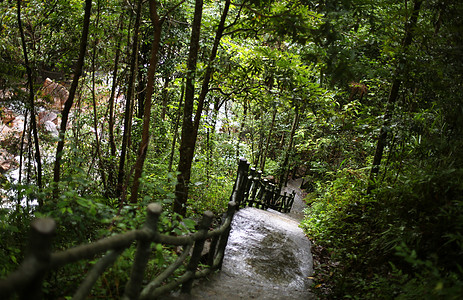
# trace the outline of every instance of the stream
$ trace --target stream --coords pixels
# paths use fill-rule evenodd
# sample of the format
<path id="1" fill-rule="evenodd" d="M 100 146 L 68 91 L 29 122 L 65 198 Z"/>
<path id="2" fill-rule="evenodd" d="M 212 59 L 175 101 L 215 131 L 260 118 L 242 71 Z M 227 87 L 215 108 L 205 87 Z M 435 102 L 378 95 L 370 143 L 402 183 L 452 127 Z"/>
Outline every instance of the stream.
<path id="1" fill-rule="evenodd" d="M 297 181 L 290 181 L 285 191 L 296 191 L 296 197 L 291 211 L 288 215 L 271 210 L 262 210 L 254 208 L 247 208 L 241 209 L 235 214 L 232 224 L 232 228 L 227 246 L 223 263 L 222 270 L 207 279 L 196 282 L 190 295 L 174 294 L 164 299 L 224 299 L 228 300 L 243 299 L 315 299 L 309 290 L 311 283 L 310 277 L 313 272 L 313 263 L 310 242 L 298 225 L 303 210 L 302 191 L 298 188 L 301 184 Z"/>

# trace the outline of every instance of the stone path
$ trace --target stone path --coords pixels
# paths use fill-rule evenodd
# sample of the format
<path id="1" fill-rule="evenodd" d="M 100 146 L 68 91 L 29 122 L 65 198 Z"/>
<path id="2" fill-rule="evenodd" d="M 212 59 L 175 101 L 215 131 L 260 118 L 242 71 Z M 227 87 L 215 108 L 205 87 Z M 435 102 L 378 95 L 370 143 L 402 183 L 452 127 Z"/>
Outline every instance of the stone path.
<path id="1" fill-rule="evenodd" d="M 306 203 L 303 200 L 303 192 L 300 188 L 301 184 L 302 184 L 303 178 L 298 178 L 300 179 L 290 180 L 288 181 L 287 186 L 282 189 L 282 192 L 285 192 L 290 193 L 294 191 L 296 192 L 296 194 L 294 202 L 291 210 L 289 214 L 287 215 L 289 216 L 299 221 L 300 221 L 304 218 L 304 214 L 303 211 L 306 207 Z"/>
<path id="2" fill-rule="evenodd" d="M 313 269 L 313 262 L 310 250 L 311 244 L 299 227 L 299 220 L 303 217 L 302 210 L 304 206 L 302 199 L 302 192 L 299 188 L 301 182 L 291 181 L 286 189 L 287 193 L 295 189 L 296 195 L 293 210 L 288 214 L 284 214 L 274 211 L 265 211 L 253 208 L 242 209 L 235 214 L 223 264 L 222 270 L 206 279 L 196 282 L 190 295 L 174 294 L 162 298 L 167 299 L 199 300 L 204 299 L 212 300 L 263 299 L 275 300 L 282 299 L 315 299 L 309 290 L 311 282 L 308 277 L 312 275 Z"/>

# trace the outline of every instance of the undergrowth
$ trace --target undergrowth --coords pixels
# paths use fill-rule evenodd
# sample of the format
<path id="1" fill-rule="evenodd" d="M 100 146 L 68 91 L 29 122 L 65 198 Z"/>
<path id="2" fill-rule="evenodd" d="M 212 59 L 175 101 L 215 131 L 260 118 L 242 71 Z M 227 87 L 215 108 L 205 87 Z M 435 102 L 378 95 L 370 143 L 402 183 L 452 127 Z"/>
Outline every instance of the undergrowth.
<path id="1" fill-rule="evenodd" d="M 313 290 L 322 298 L 333 299 L 345 298 L 350 299 L 459 299 L 463 292 L 463 237 L 462 233 L 463 221 L 463 188 L 461 181 L 463 169 L 453 168 L 441 163 L 438 165 L 426 166 L 416 169 L 416 165 L 399 176 L 395 183 L 387 177 L 370 196 L 365 193 L 368 181 L 365 170 L 343 169 L 332 175 L 331 180 L 316 183 L 316 190 L 305 198 L 309 205 L 305 212 L 306 216 L 301 226 L 309 237 L 315 242 L 314 260 L 316 260 Z"/>

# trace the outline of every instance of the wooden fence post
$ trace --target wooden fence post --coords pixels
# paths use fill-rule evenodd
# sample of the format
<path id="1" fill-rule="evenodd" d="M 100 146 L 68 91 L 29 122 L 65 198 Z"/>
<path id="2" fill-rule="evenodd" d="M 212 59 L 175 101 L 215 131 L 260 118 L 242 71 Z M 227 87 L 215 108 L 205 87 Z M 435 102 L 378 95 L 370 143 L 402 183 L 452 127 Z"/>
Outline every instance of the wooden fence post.
<path id="1" fill-rule="evenodd" d="M 181 293 L 190 293 L 193 281 L 194 281 L 194 276 L 195 272 L 200 260 L 202 251 L 204 246 L 206 236 L 213 219 L 214 214 L 210 211 L 206 211 L 203 216 L 198 232 L 200 232 L 202 236 L 200 239 L 196 240 L 192 255 L 188 264 L 185 271 L 192 273 L 192 277 L 182 285 Z"/>
<path id="2" fill-rule="evenodd" d="M 231 201 L 235 201 L 237 206 L 236 206 L 238 210 L 244 197 L 245 190 L 247 178 L 249 167 L 250 164 L 243 158 L 241 158 L 239 162 L 238 170 L 237 175 L 232 193 L 231 200 Z"/>
<path id="3" fill-rule="evenodd" d="M 290 212 L 292 206 L 294 202 L 295 196 L 296 195 L 295 191 L 293 191 L 290 196 L 287 207 L 285 211 L 286 212 Z"/>
<path id="4" fill-rule="evenodd" d="M 251 193 L 253 181 L 252 179 L 253 179 L 256 173 L 256 169 L 253 167 L 252 166 L 249 170 L 248 176 L 247 176 L 245 189 L 242 202 L 242 206 L 245 207 L 249 206 L 249 198 Z"/>
<path id="5" fill-rule="evenodd" d="M 245 197 L 247 185 L 249 168 L 250 167 L 250 163 L 246 161 L 244 165 L 243 163 L 241 167 L 242 169 L 240 174 L 241 178 L 241 183 L 239 188 L 238 197 L 239 203 L 237 203 L 237 207 L 241 206 L 242 202 Z"/>
<path id="6" fill-rule="evenodd" d="M 220 262 L 218 266 L 218 270 L 222 268 L 223 258 L 224 260 L 225 249 L 227 245 L 229 236 L 231 229 L 231 223 L 221 236 L 218 245 L 217 249 L 217 253 L 222 253 L 222 257 Z M 236 203 L 232 201 L 228 203 L 227 217 L 232 216 L 234 215 L 236 208 Z"/>
<path id="7" fill-rule="evenodd" d="M 252 183 L 249 193 L 250 195 L 248 203 L 248 206 L 253 207 L 254 203 L 256 203 L 256 198 L 258 190 L 259 192 L 260 186 L 260 180 L 262 173 L 261 171 L 256 171 L 258 172 L 253 172 Z"/>
<path id="8" fill-rule="evenodd" d="M 22 289 L 20 293 L 20 299 L 42 299 L 42 283 L 50 262 L 52 238 L 53 238 L 56 228 L 56 224 L 54 220 L 50 218 L 32 220 L 31 227 L 30 245 L 28 256 L 23 263 L 24 269 L 31 277 L 28 286 Z"/>
<path id="9" fill-rule="evenodd" d="M 207 264 L 211 269 L 213 266 L 213 265 L 216 253 L 217 253 L 217 245 L 219 241 L 220 237 L 220 235 L 216 236 L 214 236 L 211 241 L 208 255 L 207 260 Z"/>
<path id="10" fill-rule="evenodd" d="M 139 240 L 138 243 L 130 278 L 126 286 L 124 294 L 123 299 L 138 299 L 140 292 L 146 266 L 148 261 L 151 248 L 152 237 L 157 233 L 157 225 L 162 209 L 161 205 L 154 203 L 150 203 L 147 208 L 147 218 L 145 223 L 143 229 L 147 231 L 147 236 Z"/>

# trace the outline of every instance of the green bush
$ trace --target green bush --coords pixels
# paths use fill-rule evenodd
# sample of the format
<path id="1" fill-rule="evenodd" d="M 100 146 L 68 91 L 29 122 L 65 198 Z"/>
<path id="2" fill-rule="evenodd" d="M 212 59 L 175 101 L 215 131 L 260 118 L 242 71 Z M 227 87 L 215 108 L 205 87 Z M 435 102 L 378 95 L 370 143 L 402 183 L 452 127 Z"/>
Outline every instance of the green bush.
<path id="1" fill-rule="evenodd" d="M 346 169 L 336 172 L 333 180 L 317 184 L 316 191 L 307 197 L 311 202 L 310 207 L 306 209 L 306 217 L 301 225 L 309 237 L 327 249 L 331 260 L 335 262 L 336 267 L 326 273 L 332 276 L 316 277 L 319 283 L 331 282 L 332 288 L 331 297 L 337 298 L 341 297 L 357 299 L 415 299 L 420 296 L 429 299 L 456 299 L 462 294 L 463 238 L 462 232 L 463 222 L 463 188 L 461 183 L 462 169 L 452 168 L 440 161 L 438 165 L 431 162 L 416 169 L 416 164 L 405 170 L 394 184 L 386 180 L 370 195 L 365 195 L 366 176 L 364 172 Z"/>

